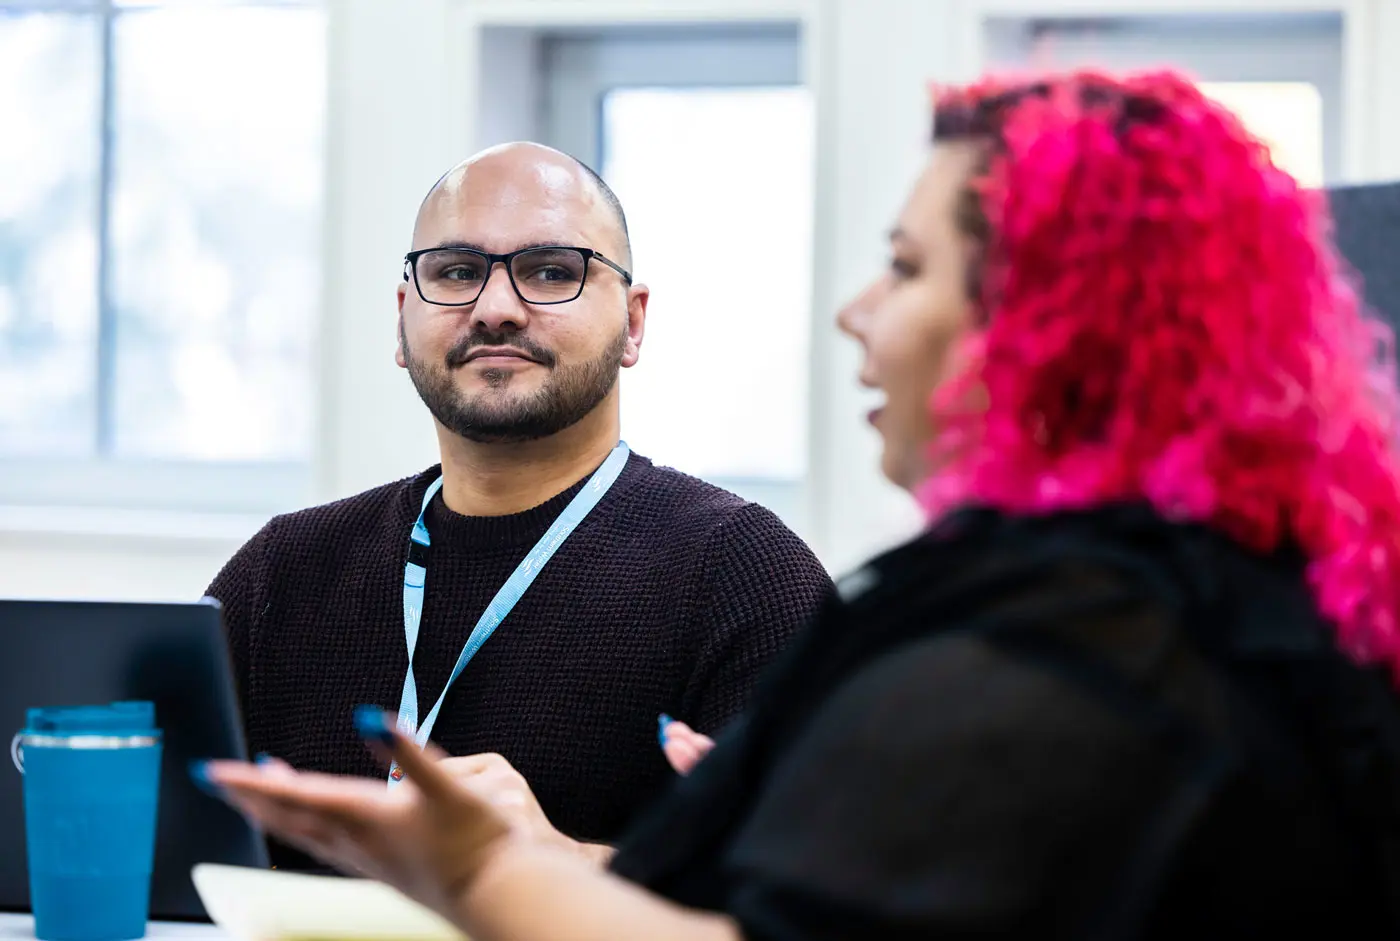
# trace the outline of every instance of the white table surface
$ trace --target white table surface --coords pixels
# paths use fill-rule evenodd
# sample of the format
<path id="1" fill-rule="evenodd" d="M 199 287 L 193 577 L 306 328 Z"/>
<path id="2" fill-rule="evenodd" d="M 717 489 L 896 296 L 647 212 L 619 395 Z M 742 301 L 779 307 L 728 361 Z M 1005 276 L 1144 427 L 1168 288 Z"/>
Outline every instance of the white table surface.
<path id="1" fill-rule="evenodd" d="M 145 938 L 166 941 L 227 941 L 227 935 L 215 926 L 199 924 L 151 923 Z M 0 939 L 34 939 L 32 916 L 7 913 L 0 913 Z"/>

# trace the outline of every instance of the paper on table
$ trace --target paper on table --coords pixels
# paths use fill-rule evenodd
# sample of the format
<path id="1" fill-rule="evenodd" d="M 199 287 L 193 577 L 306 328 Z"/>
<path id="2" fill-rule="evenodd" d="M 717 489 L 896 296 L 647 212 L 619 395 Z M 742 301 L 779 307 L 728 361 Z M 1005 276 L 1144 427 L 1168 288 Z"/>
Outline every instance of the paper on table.
<path id="1" fill-rule="evenodd" d="M 209 916 L 236 941 L 440 941 L 463 941 L 464 936 L 444 920 L 386 885 L 370 881 L 201 863 L 193 869 L 192 878 Z"/>

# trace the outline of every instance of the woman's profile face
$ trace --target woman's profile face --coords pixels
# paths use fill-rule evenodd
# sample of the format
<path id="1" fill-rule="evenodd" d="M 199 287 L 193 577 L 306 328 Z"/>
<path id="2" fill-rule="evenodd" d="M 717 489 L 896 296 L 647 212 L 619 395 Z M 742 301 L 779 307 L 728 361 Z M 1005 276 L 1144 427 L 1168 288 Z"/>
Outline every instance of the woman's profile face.
<path id="1" fill-rule="evenodd" d="M 903 489 L 913 490 L 932 473 L 928 447 L 938 433 L 929 405 L 934 391 L 948 373 L 948 351 L 976 320 L 976 306 L 967 294 L 969 265 L 975 248 L 956 223 L 958 197 L 979 159 L 978 147 L 968 142 L 940 145 L 916 183 L 890 237 L 892 253 L 889 268 L 838 314 L 838 326 L 861 344 L 865 356 L 859 382 L 885 392 L 885 403 L 869 416 L 883 440 L 882 472 Z"/>

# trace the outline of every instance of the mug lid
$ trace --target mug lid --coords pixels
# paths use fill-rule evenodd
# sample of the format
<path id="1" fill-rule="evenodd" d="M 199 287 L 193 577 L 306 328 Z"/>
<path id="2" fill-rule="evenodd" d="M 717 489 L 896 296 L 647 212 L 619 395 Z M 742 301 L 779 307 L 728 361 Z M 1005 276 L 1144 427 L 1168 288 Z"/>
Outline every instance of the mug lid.
<path id="1" fill-rule="evenodd" d="M 155 715 L 154 704 L 148 701 L 126 701 L 96 706 L 35 707 L 27 710 L 25 733 L 32 734 L 66 735 L 95 733 L 110 735 L 133 734 L 153 731 L 155 727 Z"/>

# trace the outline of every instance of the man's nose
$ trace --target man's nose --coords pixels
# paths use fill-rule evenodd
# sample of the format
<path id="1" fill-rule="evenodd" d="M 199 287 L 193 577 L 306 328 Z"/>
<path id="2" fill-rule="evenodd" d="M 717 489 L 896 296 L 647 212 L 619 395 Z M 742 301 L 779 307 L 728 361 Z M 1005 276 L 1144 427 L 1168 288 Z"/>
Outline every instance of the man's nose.
<path id="1" fill-rule="evenodd" d="M 509 272 L 503 263 L 497 262 L 487 273 L 486 282 L 472 309 L 472 325 L 480 324 L 483 329 L 495 331 L 510 326 L 521 329 L 528 325 L 529 311 L 514 288 Z"/>

